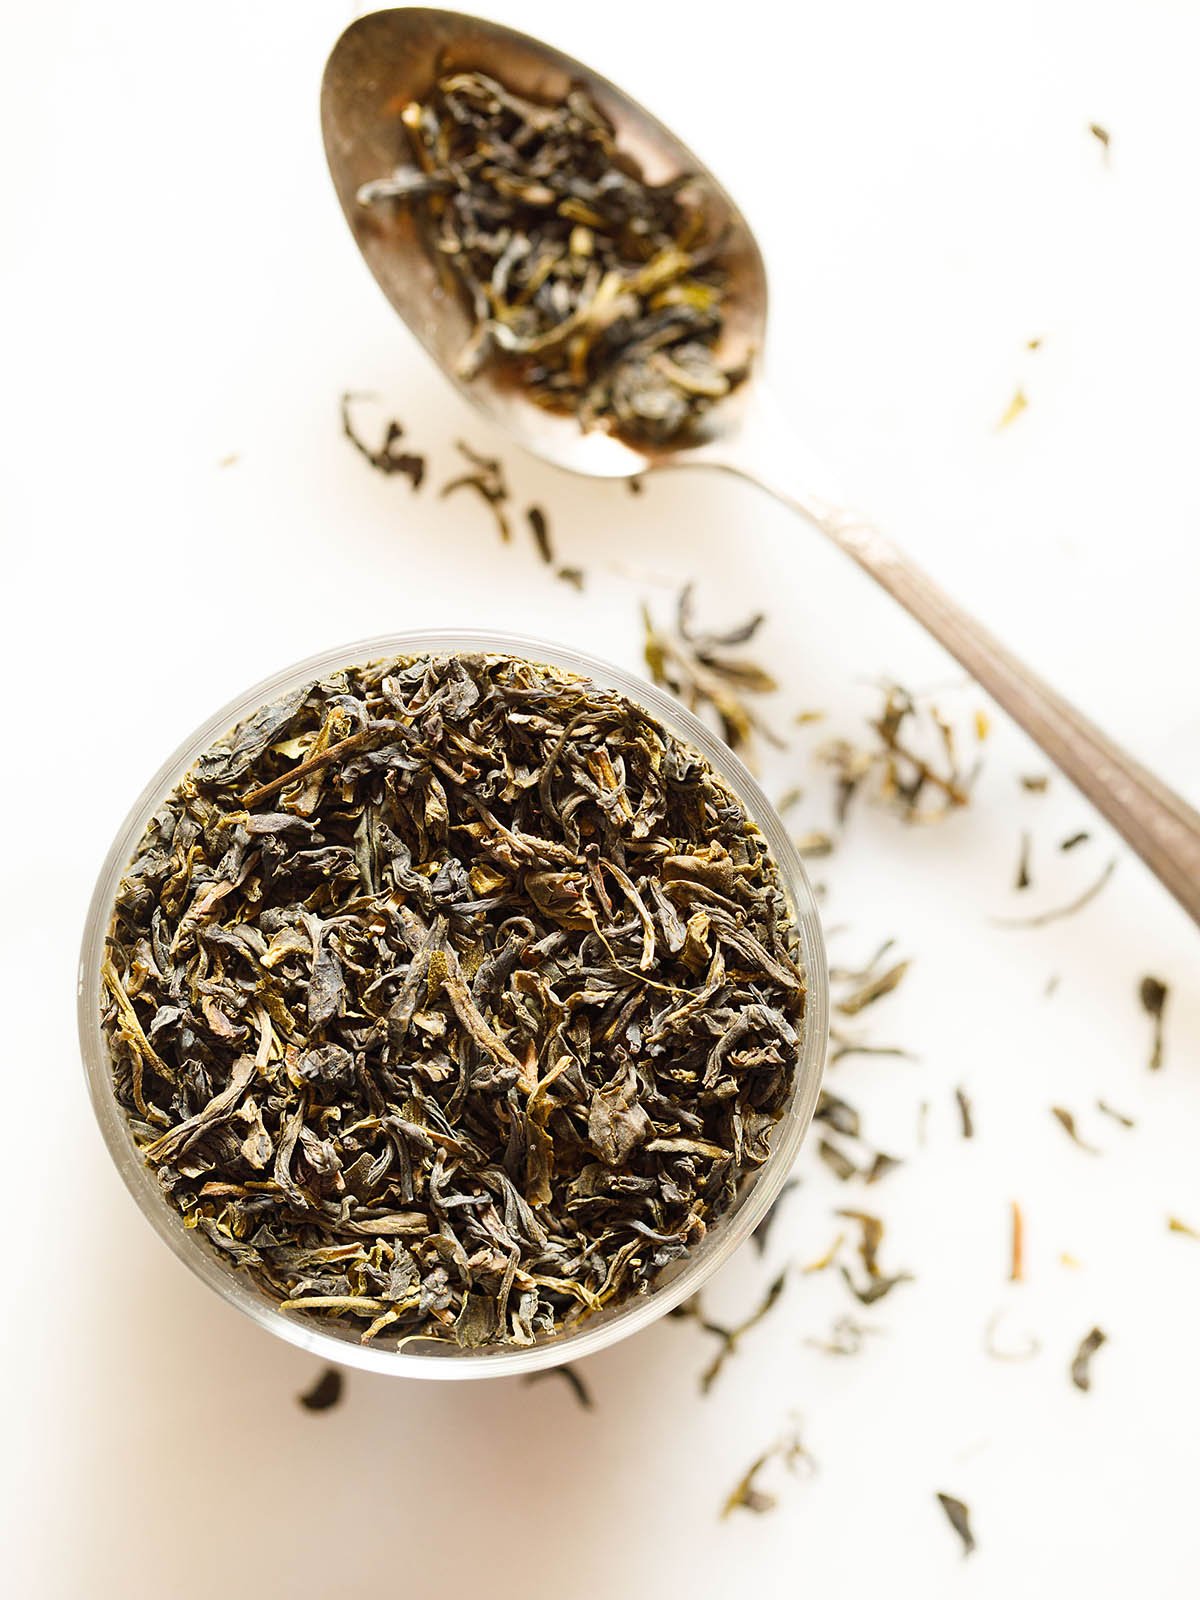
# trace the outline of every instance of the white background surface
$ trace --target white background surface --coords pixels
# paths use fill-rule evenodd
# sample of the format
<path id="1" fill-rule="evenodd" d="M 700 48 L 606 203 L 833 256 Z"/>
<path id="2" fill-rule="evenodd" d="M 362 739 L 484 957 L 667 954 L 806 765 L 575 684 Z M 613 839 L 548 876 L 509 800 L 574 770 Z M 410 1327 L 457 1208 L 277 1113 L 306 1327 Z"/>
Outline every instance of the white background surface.
<path id="1" fill-rule="evenodd" d="M 861 1107 L 872 1142 L 913 1161 L 865 1194 L 836 1187 L 809 1149 L 764 1261 L 744 1251 L 708 1296 L 714 1314 L 739 1318 L 785 1261 L 809 1262 L 831 1243 L 833 1206 L 865 1203 L 888 1220 L 883 1264 L 918 1276 L 862 1318 L 883 1330 L 855 1360 L 835 1360 L 806 1345 L 851 1305 L 834 1275 L 799 1276 L 703 1401 L 696 1386 L 711 1345 L 692 1325 L 670 1321 L 586 1364 L 596 1410 L 580 1412 L 563 1384 L 407 1385 L 351 1373 L 340 1409 L 312 1416 L 295 1404 L 315 1366 L 226 1309 L 168 1255 L 124 1193 L 93 1125 L 78 1065 L 73 1012 L 77 942 L 94 873 L 126 809 L 163 756 L 219 703 L 284 663 L 345 639 L 422 625 L 496 625 L 554 636 L 635 665 L 639 598 L 666 610 L 674 586 L 694 576 L 704 618 L 770 611 L 761 651 L 785 681 L 774 720 L 815 705 L 830 715 L 766 770 L 773 792 L 805 783 L 797 828 L 828 825 L 829 783 L 809 761 L 820 736 L 857 733 L 881 673 L 918 685 L 958 680 L 943 656 L 842 560 L 751 488 L 691 474 L 628 491 L 572 481 L 506 449 L 516 502 L 546 505 L 562 556 L 590 571 L 584 597 L 551 579 L 521 536 L 506 550 L 473 499 L 437 500 L 456 436 L 501 447 L 426 366 L 360 263 L 323 170 L 316 97 L 324 56 L 352 9 L 336 4 L 115 4 L 10 8 L 0 55 L 5 577 L 2 981 L 4 998 L 3 1568 L 14 1596 L 323 1596 L 333 1594 L 644 1595 L 1195 1594 L 1200 1242 L 1166 1230 L 1168 1212 L 1200 1225 L 1200 1008 L 1195 930 L 1126 851 L 1105 894 L 1079 918 L 1035 932 L 996 928 L 992 916 L 1069 900 L 1117 847 L 1060 779 L 1042 799 L 1020 793 L 1015 776 L 1044 766 L 1000 720 L 973 809 L 929 831 L 861 808 L 838 855 L 823 863 L 833 958 L 854 963 L 890 934 L 915 961 L 907 985 L 862 1021 L 920 1059 L 846 1061 L 829 1082 Z M 796 432 L 840 465 L 852 494 L 977 613 L 1193 801 L 1200 797 L 1197 228 L 1196 9 L 1186 4 L 888 4 L 702 6 L 511 2 L 502 17 L 584 57 L 645 99 L 713 164 L 759 229 L 774 288 L 770 366 Z M 425 491 L 371 473 L 338 434 L 341 390 L 375 390 L 433 462 Z M 820 1472 L 779 1482 L 774 1513 L 717 1520 L 723 1495 L 794 1413 Z M 1165 1070 L 1153 1076 L 1135 986 L 1146 971 L 1173 983 Z M 1008 1366 L 982 1353 L 983 1326 L 997 1309 L 1043 1341 L 1037 1360 Z M 966 1564 L 933 1496 L 941 1489 L 970 1501 L 980 1549 Z M 1088 1396 L 1068 1383 L 1070 1353 L 1093 1322 L 1109 1332 Z M 1008 1204 L 1027 1213 L 1028 1283 L 1006 1284 Z M 1072 1148 L 1048 1112 L 1067 1104 L 1103 1155 Z M 1011 891 L 1020 829 L 1034 833 L 1034 888 Z M 972 1093 L 979 1137 L 959 1139 L 952 1089 Z M 1094 1112 L 1100 1094 L 1138 1119 L 1130 1133 Z M 995 428 L 1018 383 L 1031 403 L 1011 429 Z M 1094 840 L 1064 857 L 1056 842 L 1083 826 Z M 926 1148 L 915 1150 L 920 1102 L 930 1102 Z M 1111 129 L 1111 160 L 1086 129 Z"/>

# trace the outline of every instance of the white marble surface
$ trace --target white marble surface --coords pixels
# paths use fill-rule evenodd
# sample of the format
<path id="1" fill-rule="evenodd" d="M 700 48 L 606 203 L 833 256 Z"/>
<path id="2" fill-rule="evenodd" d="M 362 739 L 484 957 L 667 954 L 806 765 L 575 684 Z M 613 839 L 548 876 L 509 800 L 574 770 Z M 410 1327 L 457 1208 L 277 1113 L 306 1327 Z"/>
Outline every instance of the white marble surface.
<path id="1" fill-rule="evenodd" d="M 164 754 L 217 705 L 274 668 L 334 642 L 409 626 L 503 624 L 637 663 L 637 605 L 695 577 L 703 615 L 770 611 L 762 648 L 786 681 L 774 717 L 823 706 L 827 732 L 853 734 L 883 672 L 919 685 L 957 678 L 937 649 L 832 551 L 749 487 L 684 473 L 635 499 L 619 486 L 587 486 L 506 451 L 514 493 L 547 506 L 563 556 L 590 571 L 584 597 L 549 578 L 523 540 L 501 549 L 482 507 L 372 475 L 338 435 L 339 391 L 376 389 L 444 477 L 456 435 L 501 448 L 428 369 L 360 264 L 325 176 L 315 107 L 321 64 L 351 8 L 332 4 L 63 4 L 7 11 L 0 60 L 5 565 L 2 946 L 4 1053 L 3 1579 L 19 1597 L 379 1594 L 599 1595 L 1195 1594 L 1200 1241 L 1166 1231 L 1169 1212 L 1200 1226 L 1197 932 L 1060 780 L 1040 799 L 1017 790 L 1038 757 L 998 718 L 975 806 L 940 829 L 916 831 L 864 807 L 822 870 L 836 958 L 854 960 L 890 934 L 915 961 L 909 982 L 868 1017 L 875 1036 L 907 1045 L 918 1061 L 846 1061 L 830 1083 L 861 1106 L 874 1141 L 911 1161 L 865 1196 L 839 1189 L 812 1157 L 762 1260 L 744 1251 L 712 1291 L 713 1313 L 738 1317 L 785 1261 L 808 1262 L 831 1242 L 833 1206 L 867 1202 L 888 1220 L 884 1262 L 918 1277 L 864 1317 L 883 1331 L 852 1361 L 810 1348 L 849 1303 L 833 1275 L 800 1277 L 703 1401 L 696 1390 L 710 1341 L 672 1321 L 588 1363 L 591 1414 L 559 1384 L 408 1385 L 351 1374 L 340 1409 L 314 1417 L 295 1404 L 314 1365 L 221 1306 L 161 1246 L 122 1189 L 93 1124 L 78 1065 L 73 1012 L 77 943 L 94 873 L 125 810 Z M 796 432 L 837 464 L 856 498 L 990 625 L 1194 801 L 1200 796 L 1197 226 L 1196 9 L 1182 4 L 868 2 L 788 8 L 609 4 L 602 10 L 511 0 L 504 19 L 548 36 L 641 94 L 714 164 L 760 230 L 775 293 L 770 365 Z M 723 1494 L 795 1413 L 820 1472 L 781 1482 L 773 1514 L 717 1519 Z M 1039 932 L 998 929 L 991 917 L 1068 898 L 1113 852 L 1120 870 L 1087 913 Z M 774 791 L 807 784 L 796 826 L 825 826 L 829 795 L 804 730 L 766 772 Z M 1165 1069 L 1152 1076 L 1135 986 L 1146 971 L 1173 983 Z M 1037 1360 L 1007 1366 L 983 1355 L 982 1330 L 996 1310 L 1043 1341 Z M 941 1489 L 970 1501 L 980 1548 L 967 1564 L 933 1497 Z M 1074 1344 L 1096 1322 L 1110 1334 L 1086 1396 L 1066 1378 Z M 1028 1282 L 1006 1284 L 1008 1204 L 1027 1214 Z M 1076 1151 L 1048 1113 L 1070 1105 L 1104 1154 Z M 1011 887 L 1020 830 L 1033 833 L 1035 886 L 1019 898 Z M 978 1138 L 961 1141 L 951 1094 L 961 1082 L 975 1101 Z M 1138 1119 L 1129 1133 L 1094 1112 L 1099 1094 Z M 1018 384 L 1030 406 L 1009 430 L 995 428 Z M 1079 827 L 1095 837 L 1065 857 L 1056 842 Z M 920 1102 L 930 1102 L 926 1148 L 914 1149 Z M 1111 129 L 1110 159 L 1087 130 L 1093 120 Z"/>

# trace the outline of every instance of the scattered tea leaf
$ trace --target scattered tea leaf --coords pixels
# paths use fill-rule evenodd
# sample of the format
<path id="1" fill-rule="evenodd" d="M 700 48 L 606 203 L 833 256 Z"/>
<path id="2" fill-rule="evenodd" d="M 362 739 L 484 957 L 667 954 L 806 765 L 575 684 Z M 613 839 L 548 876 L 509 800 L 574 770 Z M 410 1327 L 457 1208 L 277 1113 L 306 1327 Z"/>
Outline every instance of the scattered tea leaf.
<path id="1" fill-rule="evenodd" d="M 842 998 L 837 1003 L 836 1008 L 842 1015 L 856 1015 L 867 1007 L 895 990 L 902 981 L 909 969 L 910 961 L 904 960 L 871 979 L 855 992 Z"/>
<path id="2" fill-rule="evenodd" d="M 593 1398 L 584 1380 L 575 1367 L 568 1363 L 563 1363 L 556 1366 L 541 1369 L 525 1375 L 524 1381 L 527 1385 L 544 1379 L 557 1377 L 565 1381 L 581 1407 L 586 1410 L 594 1409 Z"/>
<path id="3" fill-rule="evenodd" d="M 989 736 L 991 729 L 990 719 L 985 711 L 981 709 L 977 709 L 974 715 L 974 728 L 977 741 L 983 743 Z"/>
<path id="4" fill-rule="evenodd" d="M 798 853 L 802 858 L 811 859 L 827 857 L 833 853 L 836 844 L 831 836 L 824 832 L 815 830 L 796 837 L 794 842 Z"/>
<path id="5" fill-rule="evenodd" d="M 876 1183 L 903 1164 L 903 1160 L 881 1151 L 877 1151 L 874 1155 L 870 1167 L 866 1169 L 865 1178 L 866 1185 L 870 1186 Z"/>
<path id="6" fill-rule="evenodd" d="M 817 759 L 833 770 L 835 781 L 835 814 L 839 826 L 845 823 L 852 800 L 866 781 L 874 776 L 879 800 L 912 824 L 939 821 L 953 810 L 969 803 L 970 791 L 979 767 L 964 772 L 959 761 L 954 730 L 930 699 L 915 696 L 895 683 L 883 684 L 883 707 L 869 722 L 876 743 L 866 748 L 843 738 L 832 740 L 817 751 Z"/>
<path id="7" fill-rule="evenodd" d="M 678 596 L 674 631 L 659 628 L 643 604 L 644 659 L 653 681 L 679 698 L 695 714 L 706 710 L 713 714 L 729 747 L 750 754 L 756 734 L 779 747 L 780 741 L 748 705 L 745 695 L 771 693 L 778 687 L 774 677 L 752 660 L 728 652 L 752 640 L 765 618 L 761 613 L 726 631 L 699 630 L 692 620 L 692 588 L 688 584 Z"/>
<path id="8" fill-rule="evenodd" d="M 1088 841 L 1091 837 L 1089 831 L 1081 830 L 1063 839 L 1059 846 L 1060 851 L 1067 852 Z"/>
<path id="9" fill-rule="evenodd" d="M 585 573 L 583 569 L 578 567 L 560 567 L 554 576 L 573 587 L 579 592 L 583 592 L 585 584 Z"/>
<path id="10" fill-rule="evenodd" d="M 1024 1282 L 1024 1220 L 1021 1208 L 1014 1200 L 1010 1205 L 1010 1224 L 1011 1228 L 1010 1247 L 1010 1261 L 1009 1282 Z"/>
<path id="11" fill-rule="evenodd" d="M 1182 1234 L 1194 1239 L 1200 1239 L 1200 1232 L 1176 1216 L 1169 1216 L 1168 1221 L 1168 1227 L 1169 1231 Z"/>
<path id="12" fill-rule="evenodd" d="M 1040 336 L 1036 336 L 1027 340 L 1026 348 L 1031 351 L 1036 351 L 1041 348 L 1044 339 Z"/>
<path id="13" fill-rule="evenodd" d="M 858 1173 L 857 1165 L 842 1149 L 827 1139 L 822 1138 L 818 1143 L 818 1153 L 820 1157 L 840 1181 L 847 1181 Z"/>
<path id="14" fill-rule="evenodd" d="M 1007 428 L 1021 415 L 1028 405 L 1028 400 L 1022 387 L 1018 386 L 997 425 L 998 430 Z"/>
<path id="15" fill-rule="evenodd" d="M 1161 980 L 1152 976 L 1146 976 L 1141 980 L 1139 991 L 1141 1005 L 1153 1022 L 1153 1041 L 1149 1064 L 1152 1071 L 1160 1069 L 1163 1062 L 1163 1036 L 1165 1008 L 1169 997 L 1169 987 Z"/>
<path id="16" fill-rule="evenodd" d="M 1111 137 L 1106 128 L 1094 122 L 1088 125 L 1089 132 L 1097 139 L 1107 154 L 1111 146 Z"/>
<path id="17" fill-rule="evenodd" d="M 1098 1148 L 1090 1144 L 1082 1138 L 1077 1129 L 1075 1118 L 1071 1111 L 1061 1106 L 1051 1106 L 1052 1114 L 1077 1146 L 1088 1153 L 1095 1154 L 1100 1154 Z"/>
<path id="18" fill-rule="evenodd" d="M 239 452 L 232 452 L 220 458 L 217 464 L 219 468 L 226 468 L 236 464 L 240 458 Z"/>
<path id="19" fill-rule="evenodd" d="M 1051 998 L 1057 990 L 1061 982 L 1061 974 L 1052 974 L 1047 981 L 1043 992 L 1045 998 Z"/>
<path id="20" fill-rule="evenodd" d="M 1060 1265 L 1070 1270 L 1077 1270 L 1081 1267 L 1081 1263 L 1076 1257 L 1065 1251 L 1060 1254 L 1059 1259 Z"/>
<path id="21" fill-rule="evenodd" d="M 971 1102 L 964 1089 L 960 1086 L 955 1089 L 955 1096 L 960 1114 L 961 1126 L 961 1134 L 963 1139 L 971 1139 L 974 1135 L 974 1127 Z"/>
<path id="22" fill-rule="evenodd" d="M 829 1248 L 823 1255 L 804 1266 L 801 1270 L 806 1275 L 815 1274 L 825 1271 L 835 1263 L 839 1251 L 844 1241 L 844 1234 L 839 1233 Z"/>
<path id="23" fill-rule="evenodd" d="M 976 1548 L 976 1542 L 970 1526 L 970 1510 L 963 1501 L 953 1496 L 939 1492 L 937 1499 L 952 1527 L 962 1541 L 964 1558 L 972 1553 Z"/>
<path id="24" fill-rule="evenodd" d="M 913 1275 L 907 1272 L 903 1272 L 887 1277 L 882 1276 L 870 1279 L 864 1287 L 857 1285 L 847 1268 L 843 1265 L 840 1270 L 844 1281 L 859 1303 L 869 1306 L 888 1295 L 895 1287 L 903 1283 L 913 1281 Z"/>
<path id="25" fill-rule="evenodd" d="M 804 797 L 804 790 L 799 787 L 792 787 L 784 793 L 776 803 L 776 810 L 782 816 L 795 807 Z"/>
<path id="26" fill-rule="evenodd" d="M 880 1331 L 858 1323 L 852 1316 L 842 1315 L 834 1321 L 829 1338 L 822 1340 L 807 1337 L 805 1344 L 826 1354 L 838 1356 L 852 1356 L 859 1353 L 867 1336 Z"/>
<path id="27" fill-rule="evenodd" d="M 536 505 L 532 505 L 527 508 L 526 516 L 540 557 L 546 565 L 553 565 L 555 559 L 552 547 L 547 518 L 542 508 Z"/>
<path id="28" fill-rule="evenodd" d="M 796 713 L 793 720 L 796 726 L 801 727 L 810 725 L 825 720 L 826 714 L 823 710 L 805 709 Z"/>
<path id="29" fill-rule="evenodd" d="M 1047 775 L 1023 775 L 1019 779 L 1022 788 L 1029 793 L 1042 794 L 1046 792 L 1049 786 L 1049 779 Z"/>
<path id="30" fill-rule="evenodd" d="M 1099 1327 L 1094 1327 L 1082 1340 L 1071 1364 L 1070 1373 L 1071 1379 L 1075 1386 L 1086 1393 L 1091 1387 L 1091 1362 L 1094 1355 L 1107 1341 L 1107 1336 Z"/>
<path id="31" fill-rule="evenodd" d="M 815 1462 L 804 1446 L 797 1430 L 793 1429 L 755 1459 L 726 1499 L 721 1511 L 722 1520 L 739 1508 L 759 1515 L 769 1511 L 777 1505 L 777 1497 L 757 1487 L 756 1480 L 769 1463 L 778 1460 L 793 1474 L 802 1468 L 810 1475 L 816 1470 Z"/>
<path id="32" fill-rule="evenodd" d="M 300 1404 L 307 1410 L 317 1412 L 327 1410 L 338 1404 L 343 1394 L 343 1374 L 338 1368 L 327 1367 L 321 1374 L 310 1389 L 298 1397 Z"/>
<path id="33" fill-rule="evenodd" d="M 1114 857 L 1107 864 L 1097 880 L 1080 895 L 1063 906 L 1047 910 L 1033 916 L 1024 918 L 1010 918 L 1006 917 L 993 919 L 997 925 L 1013 928 L 1035 928 L 1044 926 L 1077 913 L 1094 900 L 1108 882 L 1117 866 L 1117 861 Z"/>
<path id="34" fill-rule="evenodd" d="M 877 1255 L 885 1230 L 885 1225 L 877 1215 L 854 1209 L 839 1209 L 835 1214 L 849 1221 L 857 1222 L 860 1228 L 859 1255 L 870 1278 L 877 1278 L 881 1276 L 878 1266 Z"/>
<path id="35" fill-rule="evenodd" d="M 742 1338 L 768 1315 L 778 1301 L 786 1285 L 787 1273 L 786 1267 L 772 1282 L 759 1306 L 741 1323 L 732 1328 L 709 1322 L 702 1323 L 705 1330 L 721 1339 L 721 1345 L 713 1359 L 701 1376 L 700 1385 L 702 1393 L 708 1393 L 727 1360 L 735 1353 Z"/>
<path id="36" fill-rule="evenodd" d="M 463 489 L 473 490 L 484 502 L 492 513 L 502 540 L 507 543 L 511 541 L 511 529 L 504 507 L 510 496 L 502 464 L 499 458 L 484 457 L 462 441 L 455 441 L 455 447 L 473 469 L 446 482 L 440 490 L 440 497 L 444 498 Z"/>
<path id="37" fill-rule="evenodd" d="M 1127 1129 L 1131 1129 L 1137 1125 L 1134 1120 L 1108 1104 L 1104 1100 L 1100 1099 L 1096 1101 L 1097 1109 L 1114 1120 Z"/>
<path id="38" fill-rule="evenodd" d="M 375 470 L 387 475 L 399 474 L 408 478 L 414 491 L 420 488 L 426 469 L 426 462 L 423 456 L 409 452 L 401 446 L 405 431 L 402 425 L 393 418 L 387 422 L 381 443 L 376 449 L 368 445 L 357 432 L 352 423 L 350 412 L 351 404 L 357 400 L 375 397 L 345 393 L 341 397 L 341 418 L 343 434 Z"/>
<path id="39" fill-rule="evenodd" d="M 1019 891 L 1028 888 L 1032 881 L 1030 873 L 1030 858 L 1032 846 L 1032 839 L 1029 831 L 1024 831 L 1021 836 L 1020 852 L 1014 887 Z"/>

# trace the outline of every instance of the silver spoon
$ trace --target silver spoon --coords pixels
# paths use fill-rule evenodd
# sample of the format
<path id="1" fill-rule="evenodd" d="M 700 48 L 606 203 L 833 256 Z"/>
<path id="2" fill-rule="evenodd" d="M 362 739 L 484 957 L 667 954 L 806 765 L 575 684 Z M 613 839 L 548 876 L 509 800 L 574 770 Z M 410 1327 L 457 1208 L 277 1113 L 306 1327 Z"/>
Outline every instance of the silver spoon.
<path id="1" fill-rule="evenodd" d="M 1013 656 L 866 521 L 815 491 L 820 475 L 780 422 L 757 370 L 766 328 L 767 285 L 757 241 L 734 203 L 687 147 L 640 105 L 580 62 L 509 28 L 454 12 L 406 7 L 365 16 L 346 29 L 326 63 L 320 111 L 328 163 L 343 210 L 364 257 L 390 302 L 464 397 L 536 455 L 580 474 L 619 479 L 659 467 L 697 465 L 724 470 L 754 482 L 822 530 L 924 625 L 1095 805 L 1192 916 L 1200 923 L 1200 814 L 1122 750 Z M 619 144 L 638 160 L 650 181 L 663 181 L 686 170 L 703 180 L 715 228 L 726 229 L 728 244 L 722 258 L 728 274 L 721 356 L 725 364 L 752 363 L 751 377 L 706 414 L 706 433 L 674 448 L 641 448 L 599 431 L 583 432 L 574 418 L 548 412 L 487 368 L 468 382 L 457 376 L 456 363 L 472 329 L 466 306 L 445 290 L 407 209 L 364 207 L 356 198 L 361 186 L 391 171 L 406 145 L 399 114 L 406 102 L 425 96 L 439 72 L 456 67 L 481 70 L 530 98 L 560 101 L 572 84 L 582 84 L 615 125 Z"/>

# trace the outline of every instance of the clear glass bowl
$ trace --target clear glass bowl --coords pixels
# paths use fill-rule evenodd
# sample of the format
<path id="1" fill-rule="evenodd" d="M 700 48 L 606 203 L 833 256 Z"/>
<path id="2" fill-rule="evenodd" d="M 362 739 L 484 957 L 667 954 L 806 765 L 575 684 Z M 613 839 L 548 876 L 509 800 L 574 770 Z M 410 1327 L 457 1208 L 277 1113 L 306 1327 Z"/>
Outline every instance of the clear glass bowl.
<path id="1" fill-rule="evenodd" d="M 330 650 L 278 672 L 218 711 L 174 752 L 141 793 L 109 850 L 92 897 L 82 944 L 78 986 L 78 1018 L 82 1054 L 92 1103 L 111 1156 L 144 1215 L 180 1259 L 212 1289 L 262 1327 L 325 1360 L 396 1376 L 448 1379 L 512 1376 L 587 1356 L 641 1330 L 697 1291 L 751 1234 L 781 1190 L 813 1114 L 818 1096 L 829 1028 L 827 968 L 816 903 L 800 859 L 780 819 L 740 760 L 685 708 L 650 685 L 616 667 L 573 650 L 521 636 L 438 631 L 384 636 Z M 101 969 L 106 933 L 117 888 L 146 825 L 163 797 L 211 743 L 266 701 L 339 668 L 396 656 L 449 653 L 497 653 L 526 658 L 579 674 L 634 701 L 675 734 L 695 746 L 739 798 L 767 841 L 795 916 L 808 988 L 807 1009 L 792 1097 L 772 1135 L 769 1158 L 743 1185 L 740 1193 L 697 1248 L 664 1270 L 651 1290 L 590 1317 L 574 1331 L 544 1338 L 529 1347 L 498 1346 L 467 1350 L 429 1340 L 396 1350 L 361 1345 L 352 1329 L 345 1334 L 297 1314 L 282 1312 L 269 1296 L 225 1261 L 182 1221 L 135 1146 L 113 1092 L 109 1054 L 101 1026 Z"/>

